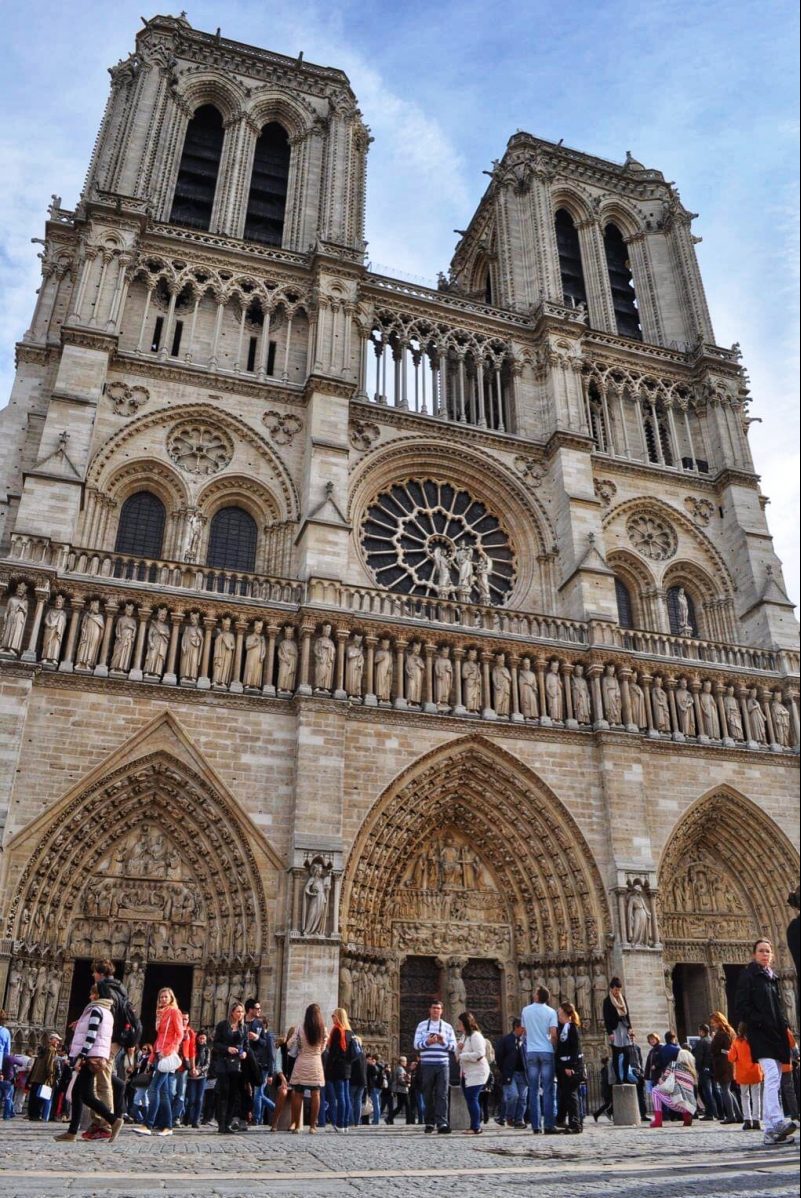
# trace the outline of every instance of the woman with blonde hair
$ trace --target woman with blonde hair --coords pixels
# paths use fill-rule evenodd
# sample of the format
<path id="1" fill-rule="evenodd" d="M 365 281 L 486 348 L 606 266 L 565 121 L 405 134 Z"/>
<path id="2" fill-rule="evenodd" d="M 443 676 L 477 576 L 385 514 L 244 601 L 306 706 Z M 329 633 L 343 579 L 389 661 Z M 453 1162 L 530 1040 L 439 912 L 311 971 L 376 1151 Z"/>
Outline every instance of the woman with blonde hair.
<path id="1" fill-rule="evenodd" d="M 709 1022 L 712 1033 L 711 1049 L 712 1065 L 712 1079 L 719 1095 L 720 1102 L 725 1116 L 721 1122 L 725 1125 L 733 1125 L 740 1122 L 741 1117 L 731 1088 L 734 1078 L 733 1066 L 729 1058 L 729 1051 L 736 1037 L 736 1032 L 721 1011 L 715 1011 L 710 1017 Z"/>
<path id="2" fill-rule="evenodd" d="M 327 1092 L 331 1094 L 329 1118 L 336 1132 L 347 1132 L 351 1119 L 350 1094 L 350 1082 L 352 1070 L 352 1064 L 356 1046 L 346 1010 L 339 1006 L 332 1013 L 332 1025 L 327 1042 L 327 1060 L 325 1068 L 325 1077 Z M 331 1090 L 327 1091 L 330 1083 Z"/>
<path id="3" fill-rule="evenodd" d="M 242 1066 L 247 1056 L 247 1030 L 244 1023 L 245 1009 L 241 1001 L 236 1000 L 231 1005 L 228 1017 L 217 1024 L 214 1034 L 213 1047 L 213 1056 L 216 1078 L 216 1114 L 219 1134 L 231 1134 L 233 1130 L 232 1123 L 242 1096 Z"/>
<path id="4" fill-rule="evenodd" d="M 155 1019 L 157 1032 L 148 1063 L 153 1069 L 153 1076 L 147 1092 L 147 1116 L 145 1122 L 133 1126 L 132 1131 L 144 1135 L 151 1135 L 158 1124 L 157 1134 L 163 1136 L 172 1135 L 173 1120 L 172 1113 L 172 1092 L 176 1071 L 181 1064 L 179 1049 L 184 1036 L 183 1018 L 174 992 L 169 988 L 162 988 L 158 993 Z"/>

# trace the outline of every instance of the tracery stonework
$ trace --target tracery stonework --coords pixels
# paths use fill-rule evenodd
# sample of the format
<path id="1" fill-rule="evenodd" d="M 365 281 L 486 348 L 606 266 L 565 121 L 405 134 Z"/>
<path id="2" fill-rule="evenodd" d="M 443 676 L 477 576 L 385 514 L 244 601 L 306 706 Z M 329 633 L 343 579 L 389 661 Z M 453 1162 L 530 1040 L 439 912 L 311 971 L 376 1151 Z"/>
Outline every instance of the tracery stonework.
<path id="1" fill-rule="evenodd" d="M 676 555 L 677 539 L 675 531 L 668 522 L 647 514 L 633 515 L 627 522 L 626 529 L 632 545 L 645 557 L 654 561 L 664 561 Z"/>
<path id="2" fill-rule="evenodd" d="M 229 435 L 220 428 L 193 421 L 185 421 L 174 426 L 167 434 L 167 449 L 171 460 L 183 470 L 191 474 L 205 476 L 217 473 L 229 463 L 233 454 L 233 443 Z"/>

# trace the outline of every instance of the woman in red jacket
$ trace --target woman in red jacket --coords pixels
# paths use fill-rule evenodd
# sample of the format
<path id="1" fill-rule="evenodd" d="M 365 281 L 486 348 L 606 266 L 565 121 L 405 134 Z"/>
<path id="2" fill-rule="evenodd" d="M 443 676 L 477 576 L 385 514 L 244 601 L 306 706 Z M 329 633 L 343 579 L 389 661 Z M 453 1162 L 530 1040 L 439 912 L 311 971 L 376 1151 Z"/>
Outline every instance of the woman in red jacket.
<path id="1" fill-rule="evenodd" d="M 159 1127 L 155 1134 L 164 1136 L 172 1135 L 172 1090 L 176 1071 L 181 1063 L 179 1048 L 184 1035 L 183 1017 L 172 989 L 163 988 L 157 996 L 156 1023 L 157 1034 L 150 1057 L 150 1065 L 154 1067 L 153 1078 L 147 1091 L 147 1115 L 144 1123 L 133 1125 L 132 1131 L 144 1135 L 151 1135 L 157 1123 Z"/>

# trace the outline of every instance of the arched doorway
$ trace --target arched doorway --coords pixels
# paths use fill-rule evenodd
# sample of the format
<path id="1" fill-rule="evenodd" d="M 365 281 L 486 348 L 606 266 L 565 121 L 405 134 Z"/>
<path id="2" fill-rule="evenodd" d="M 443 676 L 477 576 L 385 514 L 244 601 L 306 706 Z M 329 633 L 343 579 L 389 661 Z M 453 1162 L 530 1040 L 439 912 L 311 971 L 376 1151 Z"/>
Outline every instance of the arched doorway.
<path id="1" fill-rule="evenodd" d="M 713 1009 L 731 1012 L 739 973 L 750 958 L 753 940 L 761 934 L 770 937 L 775 948 L 784 997 L 790 1019 L 795 1009 L 795 972 L 786 947 L 785 926 L 790 916 L 785 897 L 798 884 L 799 856 L 779 828 L 759 807 L 726 786 L 698 800 L 681 819 L 666 846 L 658 874 L 666 992 L 673 1001 L 672 1021 L 681 1038 L 695 1034 L 699 1023 L 706 1020 Z"/>
<path id="2" fill-rule="evenodd" d="M 571 816 L 546 785 L 511 755 L 482 737 L 469 737 L 434 751 L 403 773 L 379 799 L 363 825 L 346 867 L 341 917 L 343 941 L 340 996 L 370 1044 L 390 1054 L 406 1048 L 416 1022 L 424 1015 L 431 992 L 441 994 L 452 1019 L 466 1006 L 480 1010 L 485 1032 L 498 1033 L 540 982 L 578 1005 L 590 1035 L 600 1035 L 600 1001 L 606 993 L 609 912 L 601 880 L 589 849 Z"/>
<path id="3" fill-rule="evenodd" d="M 88 961 L 105 956 L 116 961 L 135 1006 L 154 1002 L 157 985 L 172 984 L 189 1002 L 196 1025 L 221 1018 L 230 997 L 241 996 L 266 982 L 267 911 L 262 876 L 276 865 L 255 843 L 246 820 L 221 790 L 184 760 L 160 747 L 109 771 L 67 800 L 39 827 L 10 847 L 18 858 L 26 848 L 25 864 L 4 921 L 5 942 L 11 948 L 5 1004 L 18 1045 L 37 1043 L 44 1029 L 64 1027 L 73 1006 L 84 1001 Z M 147 1025 L 153 1013 L 143 1009 L 143 1022 Z"/>

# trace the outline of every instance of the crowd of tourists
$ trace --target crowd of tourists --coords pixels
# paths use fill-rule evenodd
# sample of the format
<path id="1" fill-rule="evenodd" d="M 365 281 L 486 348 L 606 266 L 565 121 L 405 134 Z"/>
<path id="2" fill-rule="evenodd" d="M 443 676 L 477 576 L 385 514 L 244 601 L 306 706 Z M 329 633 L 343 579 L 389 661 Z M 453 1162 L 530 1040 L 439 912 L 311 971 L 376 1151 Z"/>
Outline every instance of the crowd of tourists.
<path id="1" fill-rule="evenodd" d="M 171 1136 L 178 1127 L 215 1127 L 220 1135 L 238 1134 L 258 1125 L 294 1133 L 330 1128 L 340 1135 L 359 1125 L 419 1124 L 428 1133 L 449 1134 L 456 1120 L 468 1135 L 480 1135 L 488 1122 L 545 1135 L 581 1134 L 587 1115 L 613 1117 L 616 1085 L 634 1087 L 641 1117 L 658 1129 L 666 1119 L 714 1121 L 763 1132 L 765 1144 L 781 1143 L 794 1135 L 798 1113 L 798 1050 L 785 1013 L 769 940 L 759 939 L 737 985 L 733 1024 L 718 1010 L 682 1045 L 673 1031 L 648 1034 L 645 1060 L 620 979 L 612 977 L 602 1010 L 609 1051 L 600 1064 L 601 1104 L 591 1113 L 580 1014 L 567 1000 L 554 1006 L 544 985 L 495 1043 L 485 1036 L 474 1013 L 465 1009 L 451 1025 L 437 996 L 414 1032 L 412 1053 L 388 1064 L 362 1043 L 341 1006 L 326 1020 L 319 1005 L 309 1004 L 297 1026 L 274 1036 L 257 998 L 233 1002 L 226 1017 L 211 1030 L 194 1030 L 170 988 L 158 991 L 153 1042 L 141 1043 L 143 1026 L 109 960 L 93 962 L 93 981 L 86 1006 L 71 1028 L 66 1046 L 57 1033 L 49 1034 L 34 1060 L 20 1066 L 0 1011 L 0 1098 L 4 1120 L 22 1113 L 26 1101 L 29 1120 L 66 1123 L 56 1140 L 115 1140 L 127 1122 L 136 1135 Z M 464 1097 L 461 1119 L 454 1120 L 454 1089 Z"/>

